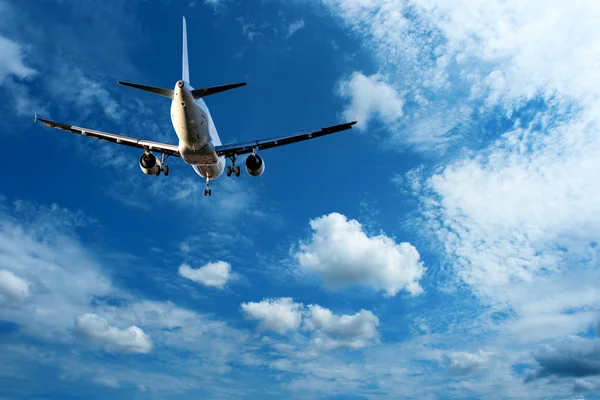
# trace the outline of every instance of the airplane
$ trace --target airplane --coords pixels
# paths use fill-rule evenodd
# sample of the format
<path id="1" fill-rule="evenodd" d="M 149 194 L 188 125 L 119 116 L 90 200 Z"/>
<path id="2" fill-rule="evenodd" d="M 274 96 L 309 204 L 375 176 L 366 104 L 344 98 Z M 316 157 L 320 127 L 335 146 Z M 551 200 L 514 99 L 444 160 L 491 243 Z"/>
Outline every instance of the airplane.
<path id="1" fill-rule="evenodd" d="M 240 167 L 235 164 L 238 156 L 248 154 L 245 163 L 245 171 L 254 178 L 262 175 L 265 169 L 265 162 L 257 152 L 263 150 L 303 141 L 350 129 L 357 121 L 350 122 L 311 131 L 266 139 L 256 140 L 244 143 L 222 144 L 213 120 L 204 99 L 205 97 L 240 87 L 245 86 L 246 82 L 237 83 L 199 89 L 194 89 L 190 83 L 188 56 L 186 18 L 183 19 L 182 78 L 177 81 L 173 90 L 119 81 L 119 84 L 165 97 L 171 99 L 170 113 L 172 124 L 179 141 L 178 145 L 162 143 L 75 126 L 40 118 L 35 114 L 34 122 L 39 121 L 49 127 L 132 147 L 143 149 L 144 153 L 139 160 L 140 167 L 144 174 L 151 176 L 168 175 L 169 169 L 165 162 L 169 156 L 180 157 L 186 164 L 191 165 L 196 173 L 206 180 L 204 195 L 211 196 L 210 182 L 216 179 L 225 172 L 227 176 L 240 176 Z M 231 160 L 231 165 L 226 166 L 226 159 Z M 159 160 L 154 153 L 162 155 Z"/>

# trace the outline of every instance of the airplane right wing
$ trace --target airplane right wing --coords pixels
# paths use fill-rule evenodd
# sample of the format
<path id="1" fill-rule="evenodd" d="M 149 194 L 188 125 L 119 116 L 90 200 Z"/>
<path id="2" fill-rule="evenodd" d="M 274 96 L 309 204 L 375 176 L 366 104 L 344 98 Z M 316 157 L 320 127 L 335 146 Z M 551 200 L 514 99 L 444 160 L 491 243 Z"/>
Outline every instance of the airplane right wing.
<path id="1" fill-rule="evenodd" d="M 253 149 L 259 150 L 263 150 L 299 142 L 323 136 L 350 129 L 358 121 L 353 121 L 351 122 L 324 128 L 315 131 L 299 133 L 275 138 L 258 140 L 249 142 L 216 146 L 215 150 L 218 156 L 230 157 L 253 152 Z"/>

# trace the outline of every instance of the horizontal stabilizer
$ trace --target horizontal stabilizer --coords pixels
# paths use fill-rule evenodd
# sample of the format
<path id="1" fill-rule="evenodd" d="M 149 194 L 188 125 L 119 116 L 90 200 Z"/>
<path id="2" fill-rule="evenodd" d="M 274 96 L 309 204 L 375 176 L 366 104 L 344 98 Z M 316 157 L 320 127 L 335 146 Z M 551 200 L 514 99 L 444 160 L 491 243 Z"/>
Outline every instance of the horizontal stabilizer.
<path id="1" fill-rule="evenodd" d="M 206 88 L 193 90 L 192 94 L 195 99 L 206 97 L 211 95 L 219 93 L 246 85 L 246 82 L 242 82 L 238 83 L 225 85 Z"/>
<path id="2" fill-rule="evenodd" d="M 160 88 L 149 86 L 142 85 L 131 83 L 120 81 L 118 81 L 119 84 L 148 92 L 159 95 L 169 98 L 173 98 L 174 93 L 173 90 L 169 89 Z"/>

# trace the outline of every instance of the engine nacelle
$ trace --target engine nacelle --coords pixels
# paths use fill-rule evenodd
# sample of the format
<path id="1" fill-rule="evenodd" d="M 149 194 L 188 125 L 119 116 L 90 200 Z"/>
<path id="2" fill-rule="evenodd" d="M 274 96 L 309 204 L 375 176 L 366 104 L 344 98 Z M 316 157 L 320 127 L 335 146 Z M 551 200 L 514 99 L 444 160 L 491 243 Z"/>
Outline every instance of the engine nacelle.
<path id="1" fill-rule="evenodd" d="M 257 154 L 251 154 L 246 158 L 245 168 L 247 172 L 250 176 L 257 177 L 263 174 L 265 168 L 265 164 L 263 159 Z"/>
<path id="2" fill-rule="evenodd" d="M 155 157 L 153 153 L 144 153 L 141 157 L 139 163 L 141 169 L 146 175 L 155 176 L 159 176 L 161 169 L 161 165 L 160 160 Z"/>

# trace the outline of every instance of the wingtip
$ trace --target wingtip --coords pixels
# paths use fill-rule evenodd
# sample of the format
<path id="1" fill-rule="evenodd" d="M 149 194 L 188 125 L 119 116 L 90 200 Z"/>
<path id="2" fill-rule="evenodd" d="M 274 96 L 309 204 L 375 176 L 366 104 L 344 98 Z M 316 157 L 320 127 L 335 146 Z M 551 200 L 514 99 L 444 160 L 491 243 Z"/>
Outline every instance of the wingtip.
<path id="1" fill-rule="evenodd" d="M 38 113 L 34 112 L 34 122 L 33 120 L 34 123 L 37 122 L 37 118 L 38 120 L 37 115 L 37 114 Z"/>
<path id="2" fill-rule="evenodd" d="M 356 120 L 351 122 L 350 121 L 350 125 L 354 125 L 358 122 Z"/>

